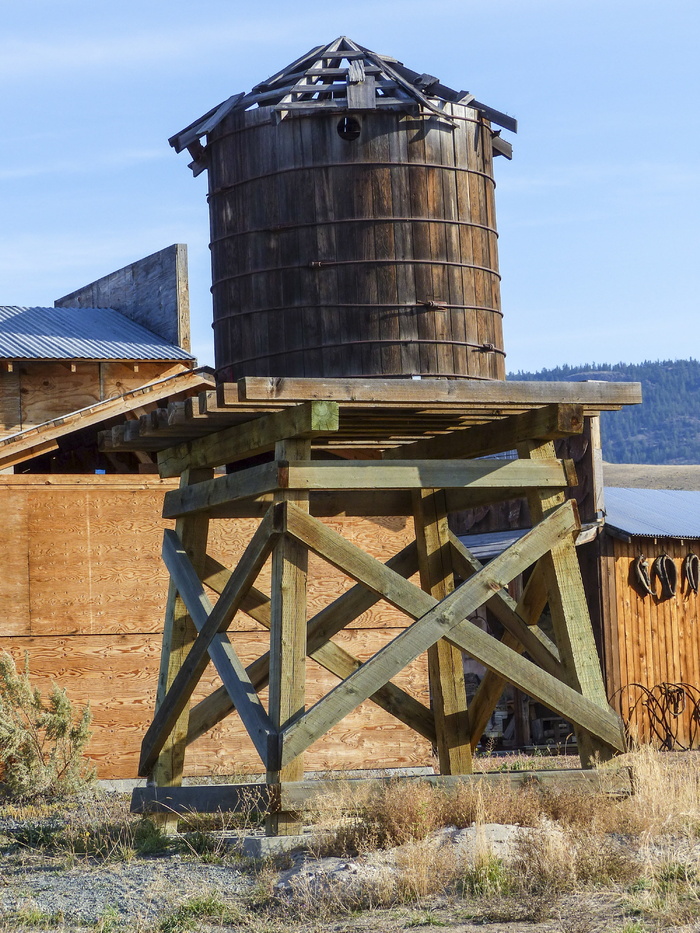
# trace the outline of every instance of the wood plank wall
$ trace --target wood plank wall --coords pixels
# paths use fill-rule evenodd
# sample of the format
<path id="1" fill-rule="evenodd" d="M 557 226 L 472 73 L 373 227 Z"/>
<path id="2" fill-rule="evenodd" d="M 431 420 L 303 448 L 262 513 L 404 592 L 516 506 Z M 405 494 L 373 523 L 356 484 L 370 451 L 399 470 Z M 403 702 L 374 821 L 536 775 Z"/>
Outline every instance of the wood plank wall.
<path id="1" fill-rule="evenodd" d="M 56 307 L 113 308 L 128 318 L 161 336 L 171 344 L 178 345 L 189 351 L 190 345 L 189 296 L 186 244 L 175 244 L 113 272 L 55 301 Z"/>
<path id="2" fill-rule="evenodd" d="M 637 538 L 628 543 L 606 535 L 602 546 L 601 567 L 601 587 L 603 610 L 604 663 L 608 694 L 624 718 L 629 721 L 632 734 L 641 741 L 659 741 L 650 725 L 650 718 L 643 703 L 635 703 L 644 692 L 629 686 L 636 683 L 650 689 L 661 683 L 688 684 L 700 691 L 700 597 L 681 585 L 681 564 L 689 551 L 700 552 L 698 542 L 683 542 L 677 539 L 654 539 Z M 653 559 L 665 552 L 674 560 L 678 573 L 678 588 L 676 597 L 662 599 L 642 593 L 633 582 L 632 563 L 640 553 L 648 558 L 650 570 Z M 685 746 L 698 743 L 699 726 L 691 722 L 693 707 L 690 703 L 678 717 L 670 717 L 679 743 Z M 660 594 L 661 588 L 657 580 L 656 592 Z"/>
<path id="3" fill-rule="evenodd" d="M 42 691 L 54 679 L 78 705 L 90 700 L 93 714 L 93 736 L 88 750 L 103 778 L 135 777 L 141 738 L 152 717 L 168 578 L 159 556 L 164 523 L 160 518 L 163 493 L 176 484 L 149 476 L 0 475 L 0 496 L 6 529 L 0 544 L 0 605 L 3 621 L 0 646 L 21 661 L 27 650 L 32 673 Z M 430 745 L 371 703 L 366 703 L 312 748 L 306 767 L 314 770 L 420 766 L 430 764 Z M 187 775 L 260 773 L 259 759 L 233 716 L 195 743 L 188 754 Z M 371 553 L 386 560 L 413 536 L 410 521 L 396 519 L 333 520 L 332 526 Z M 379 604 L 352 625 L 337 641 L 360 658 L 367 658 L 406 624 L 406 618 L 386 604 Z M 254 520 L 212 522 L 210 553 L 230 567 L 256 527 Z M 338 572 L 313 556 L 310 562 L 310 612 L 315 612 L 351 584 Z M 234 642 L 246 664 L 262 652 L 265 636 L 256 624 L 243 614 L 233 622 Z M 396 681 L 427 703 L 426 669 L 420 660 L 403 672 Z M 335 678 L 308 661 L 309 704 L 333 686 Z M 213 675 L 204 682 L 195 700 L 220 685 Z M 264 591 L 269 581 L 269 566 L 258 583 Z"/>
<path id="4" fill-rule="evenodd" d="M 135 372 L 134 364 L 114 361 L 104 362 L 76 362 L 73 373 L 70 362 L 34 361 L 18 361 L 13 364 L 13 372 L 8 372 L 3 369 L 0 373 L 0 436 L 5 436 L 128 392 L 156 379 L 173 366 L 171 362 L 137 362 Z"/>

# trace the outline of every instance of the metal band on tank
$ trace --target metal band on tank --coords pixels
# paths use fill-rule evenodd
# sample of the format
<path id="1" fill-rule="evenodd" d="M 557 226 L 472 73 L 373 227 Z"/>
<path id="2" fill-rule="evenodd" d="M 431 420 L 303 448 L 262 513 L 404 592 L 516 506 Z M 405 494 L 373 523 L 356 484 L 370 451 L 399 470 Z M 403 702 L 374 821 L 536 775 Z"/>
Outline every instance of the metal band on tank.
<path id="1" fill-rule="evenodd" d="M 271 352 L 236 360 L 226 366 L 236 366 L 264 359 L 319 350 L 360 345 L 422 345 L 427 344 L 431 345 L 467 347 L 483 352 L 496 353 L 506 357 L 505 351 L 489 343 L 478 344 L 470 342 L 447 340 L 425 339 L 383 339 L 379 338 L 329 343 Z"/>
<path id="2" fill-rule="evenodd" d="M 380 162 L 356 161 L 353 162 L 313 163 L 297 166 L 293 166 L 258 175 L 251 176 L 221 187 L 215 188 L 209 191 L 207 199 L 224 194 L 233 189 L 256 181 L 263 180 L 294 172 L 305 171 L 315 171 L 319 169 L 328 169 L 353 167 L 372 168 L 380 167 L 387 168 L 431 168 L 464 173 L 482 177 L 490 182 L 495 189 L 496 183 L 492 175 L 475 169 L 437 163 L 405 161 L 399 162 Z"/>
<path id="3" fill-rule="evenodd" d="M 218 321 L 265 313 L 291 312 L 295 311 L 343 308 L 387 309 L 401 312 L 406 309 L 425 309 L 430 311 L 451 310 L 472 310 L 493 313 L 503 317 L 503 311 L 498 308 L 483 306 L 450 304 L 431 299 L 402 304 L 398 303 L 364 303 L 358 302 L 336 303 L 325 302 L 312 304 L 300 304 L 270 307 L 247 308 L 242 310 L 219 315 L 215 320 Z"/>
<path id="4" fill-rule="evenodd" d="M 423 378 L 452 378 L 467 381 L 471 380 L 476 381 L 495 381 L 502 382 L 502 379 L 495 377 L 467 374 L 460 373 L 442 372 L 422 371 L 414 374 Z M 394 379 L 405 379 L 408 377 L 404 374 L 386 373 L 379 374 L 365 373 L 351 373 L 342 378 L 360 378 L 368 380 L 377 379 L 385 380 Z M 225 376 L 226 371 L 233 368 L 236 364 L 233 362 L 217 368 L 217 381 L 233 381 Z M 294 353 L 302 353 L 302 350 L 292 351 Z M 475 424 L 481 423 L 476 420 Z"/>
<path id="5" fill-rule="evenodd" d="M 398 222 L 408 222 L 454 225 L 480 229 L 492 233 L 498 238 L 498 231 L 493 227 L 471 221 L 447 218 L 431 217 L 402 216 L 380 217 L 373 215 L 365 217 L 357 217 L 299 223 L 288 223 L 268 226 L 261 228 L 253 228 L 232 232 L 215 237 L 210 240 L 210 245 L 236 237 L 259 233 L 269 233 L 306 228 L 348 223 L 369 223 L 374 224 Z"/>
<path id="6" fill-rule="evenodd" d="M 386 264 L 395 265 L 426 265 L 455 267 L 478 270 L 494 276 L 500 280 L 501 276 L 498 271 L 491 268 L 473 264 L 455 262 L 455 261 L 419 259 L 357 259 L 355 260 L 312 260 L 303 265 L 295 265 L 277 266 L 260 269 L 251 270 L 221 277 L 214 281 L 211 287 L 212 290 L 219 285 L 225 282 L 253 275 L 263 275 L 276 272 L 300 269 L 316 269 L 333 266 Z"/>

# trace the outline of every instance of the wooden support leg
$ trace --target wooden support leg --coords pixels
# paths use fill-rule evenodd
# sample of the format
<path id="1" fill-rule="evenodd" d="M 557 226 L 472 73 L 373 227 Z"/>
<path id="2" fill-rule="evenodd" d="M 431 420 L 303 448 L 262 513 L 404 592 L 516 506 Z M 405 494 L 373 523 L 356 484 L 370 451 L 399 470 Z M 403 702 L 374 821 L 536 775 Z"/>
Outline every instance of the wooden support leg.
<path id="1" fill-rule="evenodd" d="M 156 705 L 158 709 L 197 636 L 197 631 L 172 581 L 168 591 Z M 189 718 L 189 704 L 180 716 L 155 765 L 152 776 L 157 786 L 180 786 L 182 782 Z M 186 549 L 197 572 L 203 576 L 206 557 L 209 521 L 206 513 L 179 519 L 176 524 L 176 530 Z M 180 482 L 181 489 L 190 484 L 211 479 L 214 473 L 210 468 L 183 472 Z M 178 817 L 171 814 L 158 814 L 154 816 L 165 832 L 174 833 L 177 829 Z"/>
<path id="2" fill-rule="evenodd" d="M 573 537 L 555 547 L 542 559 L 555 637 L 569 686 L 607 710 L 608 704 Z M 615 750 L 579 727 L 576 732 L 582 767 L 591 767 L 596 759 L 607 760 L 613 756 Z M 543 490 L 528 493 L 528 503 L 533 523 L 538 522 L 564 501 L 564 494 L 560 492 L 552 493 Z M 519 447 L 519 456 L 533 459 L 545 459 L 555 455 L 554 444 L 550 441 L 544 443 L 528 442 Z M 623 727 L 620 721 L 620 735 L 623 740 Z"/>
<path id="3" fill-rule="evenodd" d="M 273 551 L 270 614 L 270 665 L 269 714 L 273 725 L 280 730 L 305 711 L 306 629 L 306 589 L 308 565 L 308 549 L 298 541 L 284 534 Z M 304 772 L 303 755 L 299 755 L 283 767 L 269 768 L 266 781 L 273 784 L 303 780 Z M 275 448 L 276 460 L 302 460 L 310 458 L 310 441 L 302 439 L 279 441 Z M 292 835 L 301 831 L 301 826 L 291 813 L 278 812 L 268 815 L 266 829 L 267 835 Z M 309 493 L 298 491 L 276 493 L 275 501 L 292 501 L 299 508 L 309 512 Z"/>
<path id="4" fill-rule="evenodd" d="M 472 772 L 471 747 L 462 655 L 460 650 L 443 638 L 428 650 L 429 677 L 432 706 L 434 713 L 440 774 L 463 774 Z M 452 564 L 452 551 L 447 520 L 447 511 L 444 490 L 421 489 L 414 494 L 414 518 L 419 560 L 421 587 L 440 601 L 454 590 L 454 576 Z"/>

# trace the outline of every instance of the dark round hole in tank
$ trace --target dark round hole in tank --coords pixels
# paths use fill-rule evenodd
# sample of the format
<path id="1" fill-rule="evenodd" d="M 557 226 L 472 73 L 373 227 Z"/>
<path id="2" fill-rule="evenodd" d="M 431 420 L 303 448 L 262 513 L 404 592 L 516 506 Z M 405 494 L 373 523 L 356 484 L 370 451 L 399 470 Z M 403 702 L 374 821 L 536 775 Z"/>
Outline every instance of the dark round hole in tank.
<path id="1" fill-rule="evenodd" d="M 361 128 L 359 120 L 353 117 L 346 117 L 341 118 L 337 126 L 337 131 L 340 137 L 347 141 L 352 141 L 358 138 L 360 134 Z"/>

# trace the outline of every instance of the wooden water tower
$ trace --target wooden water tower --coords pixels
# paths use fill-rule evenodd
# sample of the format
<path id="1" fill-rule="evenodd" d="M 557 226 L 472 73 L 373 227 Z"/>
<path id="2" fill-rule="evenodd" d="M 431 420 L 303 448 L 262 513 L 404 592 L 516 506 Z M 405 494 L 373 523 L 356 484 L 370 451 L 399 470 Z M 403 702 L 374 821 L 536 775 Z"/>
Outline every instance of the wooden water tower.
<path id="1" fill-rule="evenodd" d="M 510 147 L 491 128 L 491 121 L 515 131 L 516 121 L 477 102 L 471 94 L 446 88 L 432 75 L 420 74 L 343 37 L 314 49 L 247 93 L 233 96 L 170 140 L 177 151 L 189 147 L 195 173 L 208 170 L 216 360 L 219 379 L 233 381 L 243 376 L 382 377 L 408 376 L 505 379 L 494 202 L 493 153 L 510 154 Z"/>
<path id="2" fill-rule="evenodd" d="M 268 833 L 295 834 L 304 802 L 323 782 L 304 782 L 304 753 L 368 700 L 435 747 L 442 779 L 463 780 L 472 769 L 471 755 L 507 682 L 572 723 L 584 767 L 624 749 L 621 720 L 607 702 L 576 551 L 581 522 L 566 489 L 577 482 L 572 462 L 557 458 L 553 440 L 582 433 L 585 418 L 640 400 L 638 385 L 504 382 L 491 157 L 511 150 L 490 128 L 492 121 L 514 131 L 514 120 L 343 37 L 313 50 L 248 93 L 232 97 L 171 139 L 173 147 L 191 151 L 194 173 L 209 172 L 217 389 L 190 403 L 151 413 L 104 436 L 103 448 L 156 450 L 162 478 L 180 477 L 180 487 L 167 493 L 162 516 L 177 523 L 164 533 L 163 558 L 171 574 L 155 715 L 143 741 L 139 773 L 153 781 L 135 792 L 134 807 L 172 816 L 192 809 L 237 810 L 254 794 L 268 814 Z M 186 748 L 232 713 L 240 718 L 267 778 L 249 786 L 181 787 Z M 484 567 L 450 531 L 447 516 L 454 511 L 526 496 L 534 528 Z M 403 614 L 407 625 L 363 660 L 341 643 L 346 630 L 381 599 Z M 412 540 L 384 562 L 347 537 L 348 523 L 404 518 Z M 207 553 L 209 524 L 224 517 L 261 519 L 232 570 Z M 355 583 L 313 615 L 307 600 L 307 578 L 325 574 L 308 563 L 311 554 Z M 230 625 L 240 611 L 258 623 L 268 648 L 246 667 Z M 420 657 L 428 674 L 429 704 L 394 680 Z M 462 653 L 481 663 L 487 671 L 468 709 Z M 338 679 L 319 697 L 307 690 L 307 659 Z M 193 705 L 191 700 L 209 664 L 215 667 L 223 685 Z M 485 604 L 502 625 L 502 634 L 486 634 L 470 617 Z M 529 579 L 517 604 L 506 587 L 526 571 Z M 547 604 L 555 640 L 537 624 Z M 483 458 L 518 448 L 518 459 Z M 234 462 L 238 469 L 215 476 L 216 467 Z M 270 556 L 269 583 L 258 581 Z"/>

